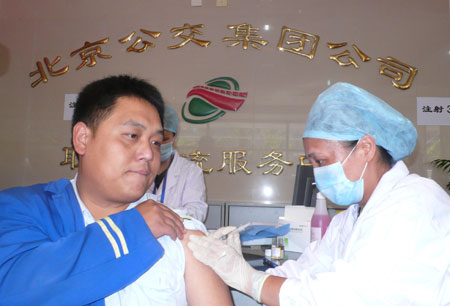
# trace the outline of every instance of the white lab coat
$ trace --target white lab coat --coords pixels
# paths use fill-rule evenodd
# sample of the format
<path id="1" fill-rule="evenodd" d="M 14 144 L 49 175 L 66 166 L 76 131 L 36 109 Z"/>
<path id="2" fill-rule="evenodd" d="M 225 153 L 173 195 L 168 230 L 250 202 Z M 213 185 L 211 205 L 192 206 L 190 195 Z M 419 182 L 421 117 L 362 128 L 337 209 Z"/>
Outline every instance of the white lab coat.
<path id="1" fill-rule="evenodd" d="M 182 214 L 192 217 L 202 222 L 205 220 L 208 206 L 206 202 L 206 189 L 202 169 L 193 162 L 181 157 L 175 149 L 174 152 L 174 158 L 164 179 L 167 180 L 164 200 L 164 204 L 171 208 L 180 210 Z M 164 181 L 162 181 L 156 193 L 160 201 L 163 187 Z M 151 193 L 154 189 L 154 184 L 153 183 L 149 190 Z"/>
<path id="2" fill-rule="evenodd" d="M 351 206 L 345 211 L 334 217 L 322 241 L 312 243 L 297 261 L 289 261 L 277 268 L 268 270 L 271 274 L 289 278 L 282 285 L 279 297 L 280 305 L 446 305 L 450 305 L 450 196 L 432 180 L 421 177 L 415 174 L 410 174 L 405 164 L 400 160 L 391 170 L 384 174 L 359 217 L 357 204 Z"/>

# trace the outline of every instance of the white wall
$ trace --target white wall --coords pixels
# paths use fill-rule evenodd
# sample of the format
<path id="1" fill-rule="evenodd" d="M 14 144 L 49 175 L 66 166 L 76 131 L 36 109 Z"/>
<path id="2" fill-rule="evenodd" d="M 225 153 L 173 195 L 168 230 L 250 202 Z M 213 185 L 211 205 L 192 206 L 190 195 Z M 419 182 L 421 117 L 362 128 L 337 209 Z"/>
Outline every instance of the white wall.
<path id="1" fill-rule="evenodd" d="M 248 152 L 248 167 L 254 174 L 216 172 L 206 175 L 208 200 L 247 203 L 291 203 L 296 166 L 287 167 L 280 176 L 264 175 L 256 166 L 273 149 L 283 153 L 286 160 L 298 163 L 298 156 L 304 153 L 301 137 L 307 114 L 316 96 L 330 84 L 339 81 L 351 82 L 368 90 L 384 99 L 416 123 L 416 96 L 450 97 L 450 35 L 449 1 L 445 0 L 372 1 L 350 0 L 339 1 L 279 0 L 228 0 L 228 7 L 215 7 L 215 1 L 203 1 L 203 7 L 190 7 L 190 1 L 173 0 L 155 1 L 128 0 L 124 1 L 48 0 L 44 1 L 0 0 L 0 141 L 2 145 L 0 156 L 0 188 L 36 183 L 74 175 L 74 171 L 58 164 L 63 158 L 62 147 L 70 145 L 70 121 L 63 121 L 64 94 L 77 92 L 88 82 L 111 74 L 128 73 L 147 79 L 159 87 L 167 102 L 180 111 L 188 91 L 193 87 L 215 77 L 230 76 L 238 80 L 242 89 L 250 94 L 239 112 L 226 114 L 223 118 L 205 125 L 194 125 L 182 121 L 177 147 L 181 153 L 190 153 L 198 149 L 211 155 L 206 165 L 217 169 L 222 165 L 222 151 L 243 150 Z M 405 161 L 412 171 L 425 175 L 427 169 L 433 169 L 432 176 L 443 186 L 450 178 L 441 171 L 430 167 L 429 161 L 436 158 L 450 158 L 450 126 L 418 126 L 419 139 L 415 153 Z M 283 25 L 321 36 L 314 60 L 276 49 Z M 379 75 L 377 57 L 392 56 L 419 69 L 411 88 L 403 91 L 393 87 L 389 78 Z M 259 50 L 252 48 L 244 50 L 239 46 L 231 48 L 221 40 L 234 34 L 226 25 L 248 23 L 260 28 L 259 34 L 270 43 Z M 85 41 L 93 42 L 106 37 L 110 39 L 102 48 L 102 53 L 112 55 L 112 59 L 98 59 L 96 67 L 76 69 L 80 62 L 78 55 L 71 57 L 70 53 L 83 45 Z M 185 23 L 206 25 L 197 38 L 212 41 L 210 46 L 203 48 L 191 43 L 174 51 L 166 48 L 179 42 L 169 30 Z M 158 40 L 143 36 L 156 44 L 155 48 L 139 54 L 125 51 L 127 44 L 119 44 L 118 39 L 140 29 L 163 32 Z M 45 56 L 52 60 L 57 56 L 62 56 L 56 70 L 69 64 L 69 72 L 57 77 L 49 77 L 48 83 L 31 88 L 30 84 L 37 78 L 28 75 Z M 346 42 L 360 68 L 342 67 L 328 57 L 345 49 L 329 50 L 326 42 Z M 373 59 L 363 63 L 351 48 L 353 43 Z M 264 196 L 261 191 L 265 185 L 274 189 L 273 196 Z"/>

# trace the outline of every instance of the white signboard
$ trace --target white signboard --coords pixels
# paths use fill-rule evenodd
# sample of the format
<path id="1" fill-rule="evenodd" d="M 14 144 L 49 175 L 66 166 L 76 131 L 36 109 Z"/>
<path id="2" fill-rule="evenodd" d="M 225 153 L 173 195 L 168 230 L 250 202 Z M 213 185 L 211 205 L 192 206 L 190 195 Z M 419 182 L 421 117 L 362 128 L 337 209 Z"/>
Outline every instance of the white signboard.
<path id="1" fill-rule="evenodd" d="M 78 97 L 78 94 L 65 94 L 64 107 L 64 113 L 63 120 L 72 120 L 73 113 L 77 97 Z"/>
<path id="2" fill-rule="evenodd" d="M 445 125 L 450 126 L 450 98 L 440 97 L 417 97 L 417 125 Z"/>

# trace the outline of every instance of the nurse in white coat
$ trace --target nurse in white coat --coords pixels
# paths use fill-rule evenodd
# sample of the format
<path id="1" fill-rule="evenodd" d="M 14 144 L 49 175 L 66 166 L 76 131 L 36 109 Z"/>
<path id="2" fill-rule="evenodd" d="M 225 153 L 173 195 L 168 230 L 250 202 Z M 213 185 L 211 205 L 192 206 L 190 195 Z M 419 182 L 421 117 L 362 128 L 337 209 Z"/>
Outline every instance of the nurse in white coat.
<path id="1" fill-rule="evenodd" d="M 178 128 L 178 117 L 175 110 L 170 106 L 165 103 L 165 108 L 163 121 L 164 138 L 161 147 L 161 166 L 153 184 L 150 188 L 149 191 L 156 195 L 159 201 L 171 208 L 180 211 L 183 215 L 192 217 L 202 222 L 205 220 L 207 211 L 206 195 L 206 191 L 202 169 L 193 162 L 181 157 L 177 151 L 173 148 Z"/>
<path id="2" fill-rule="evenodd" d="M 323 92 L 313 106 L 309 115 L 303 137 L 305 151 L 314 168 L 315 179 L 319 190 L 330 200 L 339 205 L 350 205 L 346 211 L 335 216 L 322 240 L 311 244 L 297 261 L 288 261 L 281 266 L 264 272 L 254 270 L 242 257 L 238 235 L 230 235 L 225 242 L 217 238 L 234 228 L 223 228 L 203 238 L 191 238 L 189 245 L 198 259 L 212 267 L 227 284 L 268 305 L 450 305 L 450 196 L 432 180 L 410 173 L 402 160 L 412 152 L 416 144 L 417 132 L 410 121 L 383 101 L 369 93 L 351 84 L 337 83 Z"/>

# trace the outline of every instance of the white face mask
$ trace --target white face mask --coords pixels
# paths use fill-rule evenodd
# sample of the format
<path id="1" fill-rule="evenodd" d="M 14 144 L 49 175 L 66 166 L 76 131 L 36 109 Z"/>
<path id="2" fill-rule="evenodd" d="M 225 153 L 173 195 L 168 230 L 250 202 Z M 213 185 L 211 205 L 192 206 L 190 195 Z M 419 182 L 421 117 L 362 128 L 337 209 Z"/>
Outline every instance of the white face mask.
<path id="1" fill-rule="evenodd" d="M 363 177 L 368 163 L 366 163 L 359 180 L 355 182 L 350 181 L 345 174 L 343 167 L 344 164 L 356 148 L 359 142 L 359 139 L 358 142 L 351 151 L 342 163 L 340 161 L 330 165 L 322 167 L 314 168 L 314 173 L 315 181 L 320 192 L 327 198 L 334 203 L 340 205 L 348 205 L 358 203 L 362 200 L 364 193 L 364 182 Z"/>
<path id="2" fill-rule="evenodd" d="M 162 143 L 160 147 L 161 157 L 161 162 L 165 161 L 168 159 L 169 159 L 173 152 L 173 141 L 168 143 L 163 144 Z"/>

